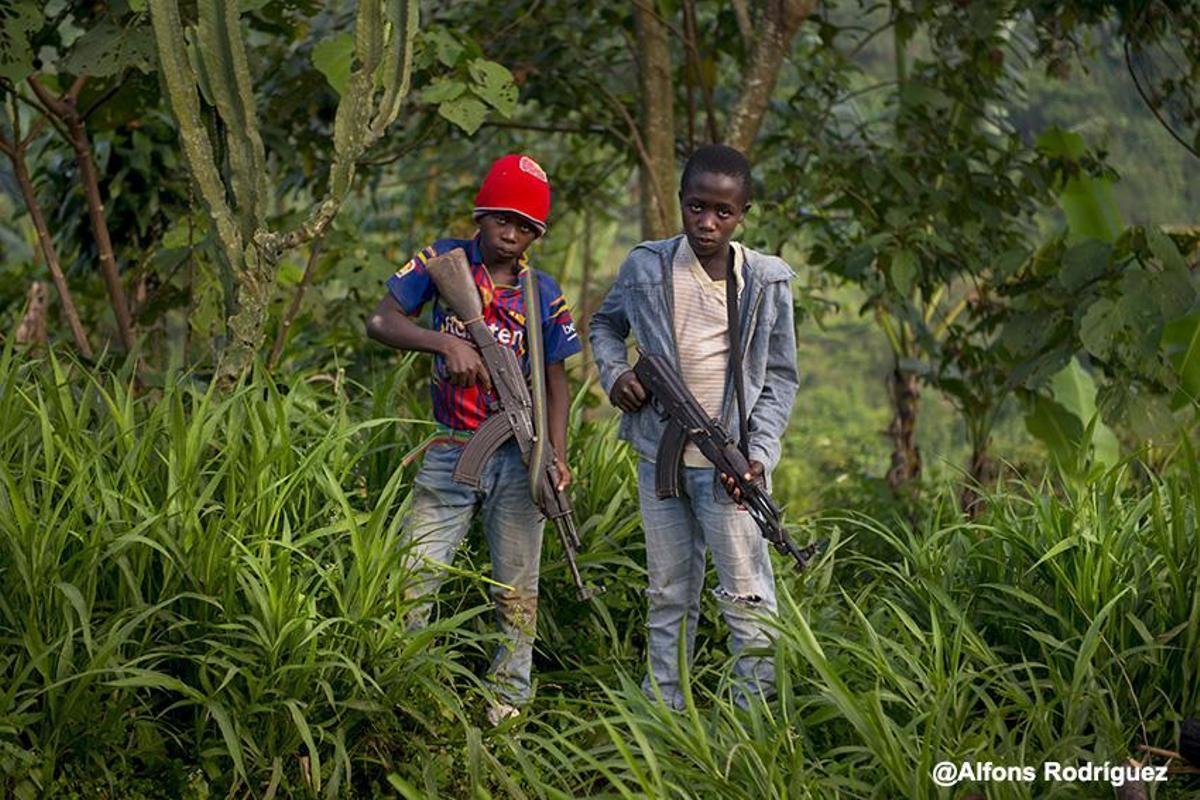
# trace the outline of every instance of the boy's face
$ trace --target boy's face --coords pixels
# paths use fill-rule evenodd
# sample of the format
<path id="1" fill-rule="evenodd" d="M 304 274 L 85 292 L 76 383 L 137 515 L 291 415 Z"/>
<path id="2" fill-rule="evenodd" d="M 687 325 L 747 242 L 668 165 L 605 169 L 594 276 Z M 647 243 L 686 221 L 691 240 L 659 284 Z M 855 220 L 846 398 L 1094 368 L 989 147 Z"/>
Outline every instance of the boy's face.
<path id="1" fill-rule="evenodd" d="M 502 212 L 489 212 L 480 217 L 477 224 L 480 232 L 480 240 L 485 263 L 490 267 L 499 267 L 510 266 L 516 263 L 537 236 L 537 229 L 530 223 L 518 214 Z"/>
<path id="2" fill-rule="evenodd" d="M 698 258 L 702 259 L 721 253 L 728 245 L 737 226 L 743 221 L 750 204 L 746 202 L 745 187 L 737 177 L 713 172 L 699 172 L 691 175 L 680 194 L 682 223 L 689 243 Z"/>

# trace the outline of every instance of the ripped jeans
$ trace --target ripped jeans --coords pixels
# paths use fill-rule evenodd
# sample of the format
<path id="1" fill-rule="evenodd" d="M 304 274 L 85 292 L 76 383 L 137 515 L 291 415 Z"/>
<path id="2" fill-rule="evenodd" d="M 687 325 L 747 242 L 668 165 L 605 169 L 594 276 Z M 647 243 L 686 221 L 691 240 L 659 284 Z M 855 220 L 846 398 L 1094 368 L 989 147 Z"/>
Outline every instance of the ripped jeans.
<path id="1" fill-rule="evenodd" d="M 648 578 L 648 648 L 649 670 L 641 689 L 653 699 L 653 679 L 667 704 L 679 710 L 683 705 L 678 658 L 681 624 L 686 617 L 686 652 L 689 665 L 692 659 L 705 575 L 706 550 L 711 550 L 719 582 L 714 592 L 731 634 L 731 650 L 738 657 L 733 670 L 739 684 L 734 695 L 742 706 L 748 697 L 771 696 L 774 691 L 774 665 L 770 655 L 738 655 L 749 649 L 771 649 L 772 643 L 759 617 L 777 613 L 773 571 L 766 542 L 749 514 L 733 504 L 716 501 L 713 468 L 682 468 L 681 497 L 659 500 L 655 492 L 655 464 L 640 458 L 638 469 L 639 496 L 645 537 Z"/>
<path id="2" fill-rule="evenodd" d="M 507 702 L 520 705 L 531 699 L 531 670 L 538 601 L 538 581 L 544 517 L 532 502 L 527 471 L 515 441 L 502 445 L 484 466 L 480 492 L 453 480 L 452 473 L 464 446 L 456 443 L 437 443 L 429 446 L 415 481 L 411 506 L 403 527 L 402 540 L 406 562 L 419 578 L 405 591 L 406 599 L 428 598 L 409 615 L 409 629 L 427 625 L 433 605 L 429 599 L 445 578 L 444 564 L 449 564 L 466 533 L 478 503 L 482 516 L 483 527 L 492 563 L 491 579 L 506 586 L 488 585 L 502 639 L 495 652 L 488 675 L 488 684 Z"/>

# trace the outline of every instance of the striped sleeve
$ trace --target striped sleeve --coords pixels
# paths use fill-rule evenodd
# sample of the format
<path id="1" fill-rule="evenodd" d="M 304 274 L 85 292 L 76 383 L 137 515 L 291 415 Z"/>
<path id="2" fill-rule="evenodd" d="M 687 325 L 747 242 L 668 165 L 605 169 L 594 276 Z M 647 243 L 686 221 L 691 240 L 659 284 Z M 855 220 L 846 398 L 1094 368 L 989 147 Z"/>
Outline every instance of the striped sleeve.
<path id="1" fill-rule="evenodd" d="M 554 279 L 544 273 L 539 272 L 539 285 L 542 302 L 542 324 L 546 364 L 552 364 L 560 362 L 582 350 L 582 343 L 576 329 L 576 325 L 563 292 Z"/>
<path id="2" fill-rule="evenodd" d="M 423 307 L 435 295 L 435 287 L 425 265 L 437 252 L 436 247 L 431 245 L 418 252 L 388 279 L 386 286 L 405 314 L 412 316 L 418 315 Z"/>

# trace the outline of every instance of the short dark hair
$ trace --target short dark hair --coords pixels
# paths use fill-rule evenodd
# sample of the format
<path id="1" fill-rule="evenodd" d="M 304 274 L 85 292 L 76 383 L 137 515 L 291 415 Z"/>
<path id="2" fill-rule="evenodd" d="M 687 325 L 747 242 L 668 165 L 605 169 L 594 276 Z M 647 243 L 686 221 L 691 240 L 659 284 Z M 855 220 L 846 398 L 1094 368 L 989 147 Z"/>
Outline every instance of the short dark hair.
<path id="1" fill-rule="evenodd" d="M 727 145 L 715 144 L 701 147 L 694 151 L 686 163 L 680 180 L 680 194 L 684 192 L 693 175 L 706 172 L 730 176 L 739 180 L 743 187 L 746 203 L 750 200 L 752 188 L 751 168 L 747 158 L 738 150 Z"/>

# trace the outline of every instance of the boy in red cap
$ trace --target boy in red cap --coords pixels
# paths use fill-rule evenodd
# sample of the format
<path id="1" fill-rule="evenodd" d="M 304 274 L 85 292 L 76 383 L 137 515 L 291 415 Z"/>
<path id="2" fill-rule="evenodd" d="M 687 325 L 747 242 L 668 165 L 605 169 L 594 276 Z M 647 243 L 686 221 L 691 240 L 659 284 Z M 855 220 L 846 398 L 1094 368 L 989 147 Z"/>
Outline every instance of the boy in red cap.
<path id="1" fill-rule="evenodd" d="M 437 589 L 478 504 L 492 562 L 491 593 L 502 638 L 489 669 L 489 682 L 499 699 L 488 708 L 488 719 L 494 725 L 518 714 L 518 706 L 530 700 L 532 649 L 536 620 L 543 517 L 531 499 L 528 475 L 514 440 L 500 447 L 485 467 L 479 492 L 453 480 L 452 473 L 465 442 L 487 417 L 489 400 L 494 400 L 487 371 L 461 320 L 441 300 L 425 265 L 429 259 L 457 248 L 464 250 L 483 301 L 485 320 L 501 345 L 513 349 L 529 375 L 525 328 L 525 305 L 519 279 L 529 268 L 526 249 L 545 232 L 550 205 L 550 188 L 543 169 L 528 155 L 507 155 L 494 162 L 475 199 L 474 217 L 479 230 L 471 240 L 441 239 L 421 251 L 387 280 L 388 292 L 367 320 L 367 336 L 393 348 L 433 353 L 432 406 L 440 433 L 428 449 L 414 484 L 411 506 L 402 531 L 408 562 L 420 577 L 407 593 L 410 599 L 426 598 Z M 571 480 L 566 461 L 566 428 L 570 397 L 563 361 L 582 347 L 561 289 L 551 276 L 536 270 L 541 306 L 549 434 L 562 488 Z M 413 628 L 426 624 L 432 607 L 427 598 L 409 619 Z M 415 319 L 432 302 L 432 327 L 423 327 Z"/>

